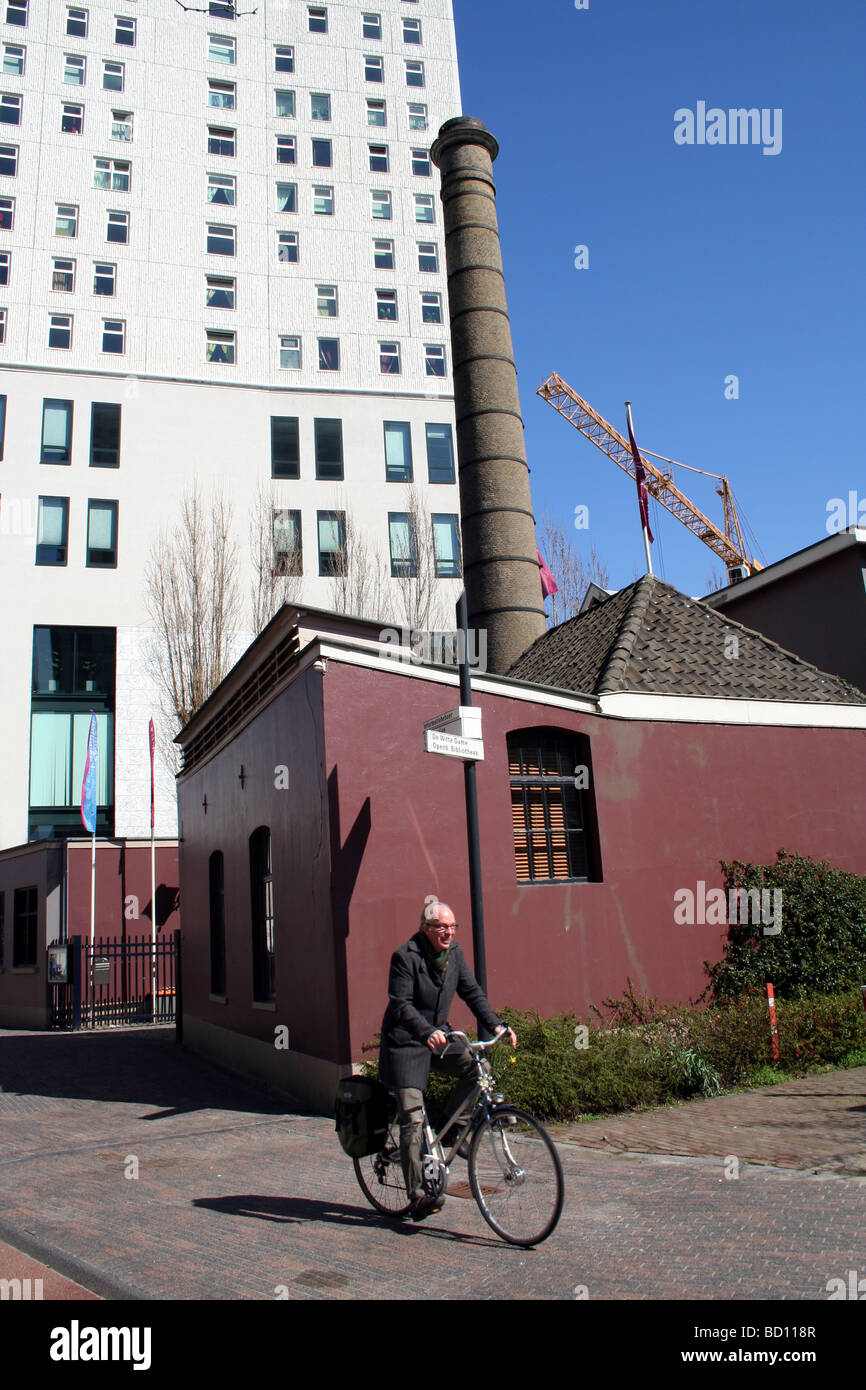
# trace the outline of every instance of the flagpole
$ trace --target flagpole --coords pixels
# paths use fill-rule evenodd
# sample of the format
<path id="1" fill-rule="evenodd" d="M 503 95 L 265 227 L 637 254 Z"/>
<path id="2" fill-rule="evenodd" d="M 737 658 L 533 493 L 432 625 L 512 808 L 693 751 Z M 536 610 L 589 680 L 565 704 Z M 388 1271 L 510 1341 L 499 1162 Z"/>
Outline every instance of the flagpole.
<path id="1" fill-rule="evenodd" d="M 641 475 L 642 470 L 639 453 L 634 438 L 634 432 L 631 408 L 631 403 L 627 401 L 626 406 L 630 440 L 635 458 L 637 473 L 636 479 L 640 498 L 643 485 Z M 647 525 L 643 521 L 642 515 L 642 533 L 644 545 L 646 564 L 649 575 L 653 575 L 648 529 Z M 648 515 L 648 498 L 646 505 Z"/>
<path id="2" fill-rule="evenodd" d="M 95 1027 L 95 850 L 98 806 L 98 727 L 95 712 L 91 711 L 81 797 L 81 817 L 84 828 L 91 833 L 91 900 L 90 923 L 90 971 L 91 1027 Z"/>
<path id="3" fill-rule="evenodd" d="M 649 574 L 653 576 L 653 570 L 648 536 L 646 527 L 642 527 L 642 531 L 644 544 L 646 562 Z"/>
<path id="4" fill-rule="evenodd" d="M 92 834 L 91 853 L 91 900 L 90 923 L 90 967 L 91 1027 L 95 1027 L 95 843 L 95 820 Z"/>
<path id="5" fill-rule="evenodd" d="M 152 936 L 152 959 L 151 968 L 152 990 L 152 1018 L 155 1023 L 157 1016 L 157 968 L 156 945 L 156 887 L 155 864 L 155 838 L 154 773 L 153 759 L 155 738 L 152 718 L 149 724 L 149 736 L 151 767 L 151 900 Z"/>

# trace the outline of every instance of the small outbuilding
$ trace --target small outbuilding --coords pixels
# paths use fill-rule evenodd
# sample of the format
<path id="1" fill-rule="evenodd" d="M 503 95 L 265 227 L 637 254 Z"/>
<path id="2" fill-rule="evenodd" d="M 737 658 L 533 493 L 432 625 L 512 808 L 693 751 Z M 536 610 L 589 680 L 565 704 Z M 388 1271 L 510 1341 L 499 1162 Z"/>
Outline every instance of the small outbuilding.
<path id="1" fill-rule="evenodd" d="M 724 926 L 677 921 L 678 894 L 722 886 L 721 859 L 769 862 L 782 847 L 866 874 L 866 694 L 656 579 L 647 576 L 538 638 L 504 676 L 475 668 L 472 697 L 481 712 L 484 757 L 477 767 L 490 1002 L 549 1014 L 582 1011 L 627 984 L 672 1001 L 697 996 L 705 985 L 703 961 L 720 955 Z M 422 660 L 412 635 L 309 608 L 284 607 L 178 737 L 184 761 L 179 790 L 185 1041 L 229 1065 L 265 1077 L 325 1112 L 331 1109 L 336 1079 L 370 1052 L 384 1010 L 390 954 L 416 930 L 424 895 L 434 892 L 453 907 L 472 958 L 463 769 L 457 760 L 424 752 L 423 724 L 460 704 L 456 669 Z"/>

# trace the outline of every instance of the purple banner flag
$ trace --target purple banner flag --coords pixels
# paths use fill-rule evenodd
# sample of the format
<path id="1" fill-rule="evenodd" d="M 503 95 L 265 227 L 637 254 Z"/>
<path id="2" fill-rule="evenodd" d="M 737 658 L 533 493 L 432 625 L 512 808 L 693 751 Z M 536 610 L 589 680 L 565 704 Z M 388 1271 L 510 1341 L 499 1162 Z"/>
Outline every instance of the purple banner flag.
<path id="1" fill-rule="evenodd" d="M 87 754 L 82 785 L 81 804 L 81 819 L 86 830 L 91 834 L 95 833 L 97 810 L 97 780 L 98 758 L 97 721 L 95 713 L 91 713 L 87 747 Z"/>

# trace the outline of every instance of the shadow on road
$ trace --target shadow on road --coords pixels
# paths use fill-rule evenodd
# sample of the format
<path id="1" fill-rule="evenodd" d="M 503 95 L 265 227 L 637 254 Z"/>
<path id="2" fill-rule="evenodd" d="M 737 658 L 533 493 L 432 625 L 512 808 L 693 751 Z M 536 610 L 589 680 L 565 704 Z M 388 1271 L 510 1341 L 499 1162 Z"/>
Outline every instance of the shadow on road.
<path id="1" fill-rule="evenodd" d="M 154 1120 L 199 1110 L 220 1110 L 267 1115 L 307 1113 L 259 1085 L 241 1080 L 176 1043 L 173 1027 L 110 1030 L 97 1033 L 57 1033 L 35 1034 L 4 1031 L 0 1043 L 0 1091 L 14 1095 L 142 1104 L 154 1108 L 154 1113 L 143 1118 Z"/>
<path id="2" fill-rule="evenodd" d="M 298 1224 L 306 1222 L 332 1223 L 344 1227 L 370 1227 L 388 1230 L 403 1236 L 421 1233 L 439 1239 L 479 1248 L 489 1247 L 501 1249 L 505 1243 L 496 1239 L 462 1234 L 431 1226 L 428 1222 L 419 1223 L 387 1218 L 376 1213 L 367 1207 L 295 1197 L 278 1197 L 254 1194 L 238 1194 L 215 1198 L 194 1199 L 193 1206 L 226 1214 L 279 1223 Z"/>

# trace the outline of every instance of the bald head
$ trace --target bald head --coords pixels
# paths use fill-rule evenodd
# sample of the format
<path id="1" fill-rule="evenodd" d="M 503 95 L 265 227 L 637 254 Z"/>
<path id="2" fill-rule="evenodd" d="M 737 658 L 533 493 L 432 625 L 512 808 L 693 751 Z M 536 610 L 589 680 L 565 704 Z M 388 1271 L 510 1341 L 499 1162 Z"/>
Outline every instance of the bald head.
<path id="1" fill-rule="evenodd" d="M 454 913 L 449 906 L 431 895 L 426 901 L 421 916 L 421 929 L 431 943 L 439 950 L 448 949 L 453 941 L 456 924 Z"/>

